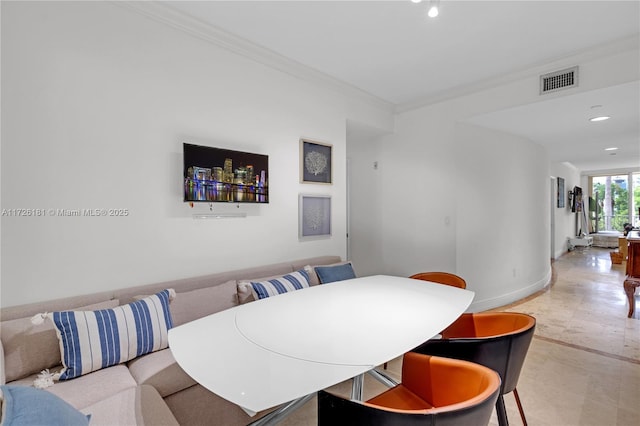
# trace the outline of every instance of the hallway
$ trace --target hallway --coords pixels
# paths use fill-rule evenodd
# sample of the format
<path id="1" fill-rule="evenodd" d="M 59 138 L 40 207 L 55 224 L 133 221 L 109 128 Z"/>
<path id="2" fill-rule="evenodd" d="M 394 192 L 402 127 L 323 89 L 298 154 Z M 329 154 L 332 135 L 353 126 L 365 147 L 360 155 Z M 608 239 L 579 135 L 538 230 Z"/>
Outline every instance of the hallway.
<path id="1" fill-rule="evenodd" d="M 640 424 L 640 314 L 636 311 L 633 318 L 627 318 L 628 306 L 622 285 L 626 263 L 619 265 L 611 264 L 609 253 L 613 250 L 592 247 L 568 252 L 554 262 L 554 283 L 545 291 L 501 310 L 524 312 L 537 317 L 537 327 L 518 386 L 519 392 L 529 424 L 557 426 L 564 425 L 613 425 L 628 426 Z M 507 395 L 505 400 L 511 425 L 521 424 L 513 396 Z M 495 414 L 491 424 L 497 424 Z"/>

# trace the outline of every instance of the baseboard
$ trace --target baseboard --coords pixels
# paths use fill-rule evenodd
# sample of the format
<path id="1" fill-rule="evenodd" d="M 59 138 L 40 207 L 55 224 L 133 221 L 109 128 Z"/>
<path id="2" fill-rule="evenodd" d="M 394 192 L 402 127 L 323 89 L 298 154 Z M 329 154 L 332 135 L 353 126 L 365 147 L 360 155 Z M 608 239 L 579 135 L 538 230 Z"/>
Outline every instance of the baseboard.
<path id="1" fill-rule="evenodd" d="M 499 307 L 508 305 L 525 298 L 545 288 L 550 283 L 552 275 L 552 270 L 550 265 L 545 277 L 538 281 L 518 290 L 499 296 L 499 297 L 472 302 L 466 312 L 479 312 L 497 308 Z"/>

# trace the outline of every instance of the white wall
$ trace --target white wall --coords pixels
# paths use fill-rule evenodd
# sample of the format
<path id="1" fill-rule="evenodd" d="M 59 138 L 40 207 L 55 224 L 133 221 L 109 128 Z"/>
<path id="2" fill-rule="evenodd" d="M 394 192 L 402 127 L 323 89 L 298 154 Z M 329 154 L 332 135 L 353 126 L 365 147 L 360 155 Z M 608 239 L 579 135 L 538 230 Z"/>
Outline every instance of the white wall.
<path id="1" fill-rule="evenodd" d="M 367 272 L 406 276 L 420 271 L 437 270 L 458 273 L 468 281 L 468 288 L 477 292 L 470 311 L 477 311 L 507 304 L 533 293 L 546 285 L 551 277 L 550 261 L 549 162 L 545 150 L 539 145 L 525 139 L 465 123 L 469 118 L 479 114 L 517 104 L 530 97 L 528 91 L 538 89 L 527 80 L 404 112 L 396 116 L 395 133 L 365 142 L 356 141 L 359 151 L 376 150 L 367 153 L 369 162 L 375 158 L 380 163 L 377 172 L 368 171 L 360 181 L 362 189 L 374 175 L 378 190 L 375 195 L 377 206 L 372 205 L 368 194 L 358 199 L 360 192 L 353 190 L 351 198 L 352 209 L 370 210 L 376 217 L 371 227 L 352 232 L 354 241 L 366 237 L 369 243 L 352 252 L 360 269 L 364 260 Z"/>
<path id="2" fill-rule="evenodd" d="M 574 186 L 581 186 L 586 193 L 586 187 L 582 186 L 581 181 L 580 171 L 572 165 L 568 163 L 552 163 L 550 167 L 551 176 L 554 178 L 561 177 L 565 179 L 565 191 L 564 189 L 565 204 L 565 208 L 558 208 L 557 205 L 553 206 L 553 211 L 555 224 L 554 241 L 555 253 L 552 253 L 553 258 L 557 258 L 568 251 L 568 238 L 574 237 L 576 233 L 576 220 L 577 214 L 571 212 L 571 207 L 569 200 L 568 192 L 573 190 Z M 551 199 L 556 199 L 553 193 Z M 557 190 L 557 178 L 556 180 L 556 192 Z"/>
<path id="3" fill-rule="evenodd" d="M 382 196 L 381 212 L 383 236 L 380 246 L 384 255 L 384 265 L 388 273 L 406 276 L 423 271 L 434 270 L 454 271 L 456 267 L 456 231 L 458 223 L 457 205 L 462 195 L 458 192 L 457 183 L 459 171 L 456 164 L 455 147 L 452 143 L 453 131 L 451 117 L 446 118 L 435 112 L 436 107 L 398 115 L 396 122 L 396 134 L 382 139 L 381 148 Z"/>
<path id="4" fill-rule="evenodd" d="M 392 123 L 391 112 L 262 65 L 108 2 L 2 2 L 2 209 L 128 209 L 127 217 L 2 217 L 2 306 L 14 305 L 323 254 L 346 255 L 346 121 L 350 118 L 384 127 Z M 270 155 L 270 205 L 215 206 L 215 211 L 238 210 L 248 213 L 247 219 L 193 220 L 193 211 L 208 211 L 208 206 L 189 207 L 182 200 L 182 146 L 183 141 Z M 333 206 L 333 238 L 315 241 L 298 242 L 298 193 L 331 194 Z M 299 184 L 299 140 L 302 136 L 333 144 L 333 186 Z"/>
<path id="5" fill-rule="evenodd" d="M 348 123 L 347 130 L 347 155 L 349 163 L 350 209 L 349 219 L 350 249 L 350 259 L 353 263 L 357 274 L 363 276 L 384 273 L 381 251 L 375 249 L 381 238 L 381 227 L 380 206 L 382 202 L 380 189 L 381 163 L 378 152 L 379 148 L 378 143 L 379 135 L 375 131 L 368 129 L 363 131 L 362 126 L 357 126 L 352 123 Z"/>
<path id="6" fill-rule="evenodd" d="M 126 208 L 128 217 L 2 217 L 1 272 L 2 307 L 321 254 L 346 255 L 346 155 L 350 156 L 352 256 L 359 274 L 386 273 L 402 275 L 433 269 L 461 273 L 477 293 L 472 309 L 479 310 L 514 301 L 545 285 L 550 275 L 549 177 L 566 171 L 551 167 L 540 147 L 521 138 L 464 124 L 483 114 L 539 100 L 537 71 L 493 88 L 398 113 L 394 118 L 390 109 L 360 97 L 274 69 L 108 2 L 2 2 L 2 209 Z M 209 210 L 201 205 L 192 210 L 181 200 L 181 142 L 191 142 L 270 155 L 271 204 L 239 207 L 249 215 L 246 219 L 194 220 L 191 212 Z M 333 201 L 333 238 L 299 243 L 297 236 L 297 200 L 300 192 L 330 194 Z M 330 186 L 299 184 L 298 141 L 302 136 L 334 145 L 334 184 Z M 637 68 L 627 52 L 604 58 L 581 58 L 581 91 L 637 78 Z M 377 131 L 349 133 L 348 121 Z M 548 69 L 574 65 L 576 58 L 565 58 Z M 237 210 L 236 206 L 215 206 L 216 210 Z M 566 179 L 566 188 L 578 184 Z M 555 221 L 567 221 L 566 213 Z"/>
<path id="7" fill-rule="evenodd" d="M 459 175 L 458 190 L 463 195 L 458 204 L 457 253 L 457 272 L 468 280 L 469 288 L 476 292 L 471 310 L 482 310 L 504 305 L 527 296 L 544 287 L 550 279 L 550 233 L 548 169 L 548 159 L 545 150 L 539 145 L 520 137 L 471 125 L 459 124 L 457 128 L 458 164 Z"/>

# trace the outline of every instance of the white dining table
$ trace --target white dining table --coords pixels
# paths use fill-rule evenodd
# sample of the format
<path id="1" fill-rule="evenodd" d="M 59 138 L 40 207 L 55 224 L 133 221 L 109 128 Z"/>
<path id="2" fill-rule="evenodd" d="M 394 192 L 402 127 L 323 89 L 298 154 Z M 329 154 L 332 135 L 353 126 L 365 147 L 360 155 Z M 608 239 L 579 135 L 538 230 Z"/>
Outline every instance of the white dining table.
<path id="1" fill-rule="evenodd" d="M 433 337 L 462 314 L 472 302 L 474 295 L 472 291 L 430 282 L 394 276 L 376 275 L 319 285 L 244 304 L 176 327 L 169 331 L 169 346 L 176 360 L 183 370 L 205 388 L 241 407 L 251 416 L 260 411 L 305 398 L 321 390 L 362 374 L 401 355 Z"/>

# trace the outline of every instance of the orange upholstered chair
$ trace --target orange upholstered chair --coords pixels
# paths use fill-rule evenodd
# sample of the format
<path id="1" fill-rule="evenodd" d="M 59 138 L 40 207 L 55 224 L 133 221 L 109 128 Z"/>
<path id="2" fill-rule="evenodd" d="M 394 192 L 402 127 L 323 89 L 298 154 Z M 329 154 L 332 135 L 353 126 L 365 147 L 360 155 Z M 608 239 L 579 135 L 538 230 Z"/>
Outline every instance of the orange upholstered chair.
<path id="1" fill-rule="evenodd" d="M 457 275 L 451 273 L 443 272 L 421 272 L 423 273 L 418 273 L 411 276 L 409 278 L 439 283 L 456 287 L 466 289 L 466 283 L 464 279 Z"/>
<path id="2" fill-rule="evenodd" d="M 534 317 L 522 313 L 508 312 L 486 312 L 480 313 L 464 314 L 442 332 L 442 339 L 431 339 L 413 350 L 420 353 L 465 360 L 481 364 L 498 372 L 502 380 L 500 395 L 496 403 L 496 407 L 499 424 L 503 426 L 509 425 L 504 404 L 503 395 L 513 391 L 524 426 L 527 423 L 516 387 L 534 332 L 536 321 Z"/>
<path id="3" fill-rule="evenodd" d="M 426 281 L 434 282 L 464 289 L 466 289 L 466 281 L 459 276 L 451 273 L 443 272 L 421 272 L 423 273 L 418 273 L 411 276 L 409 278 L 421 280 Z M 386 370 L 388 366 L 387 362 L 383 363 L 383 368 Z"/>
<path id="4" fill-rule="evenodd" d="M 355 425 L 397 426 L 420 425 L 438 425 L 442 426 L 467 425 L 487 425 L 500 390 L 500 376 L 494 371 L 481 365 L 459 360 L 412 353 L 404 354 L 402 369 L 402 383 L 365 402 L 352 401 L 321 390 L 318 395 L 318 426 Z"/>

